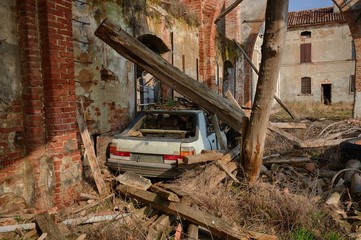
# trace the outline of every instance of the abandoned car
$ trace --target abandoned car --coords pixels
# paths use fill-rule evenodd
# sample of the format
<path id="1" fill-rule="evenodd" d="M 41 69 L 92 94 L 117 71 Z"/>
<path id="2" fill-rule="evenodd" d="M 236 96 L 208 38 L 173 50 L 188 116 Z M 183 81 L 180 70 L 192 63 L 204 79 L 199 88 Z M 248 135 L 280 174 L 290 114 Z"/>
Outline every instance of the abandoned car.
<path id="1" fill-rule="evenodd" d="M 199 154 L 203 150 L 218 150 L 220 147 L 219 141 L 213 127 L 209 122 L 205 113 L 201 110 L 151 110 L 143 112 L 132 122 L 128 128 L 121 133 L 115 136 L 109 146 L 109 157 L 107 160 L 107 166 L 113 170 L 122 172 L 131 171 L 144 176 L 151 177 L 169 178 L 177 176 L 181 172 L 179 166 L 182 162 L 184 156 Z M 226 141 L 226 135 L 221 131 L 222 141 Z"/>

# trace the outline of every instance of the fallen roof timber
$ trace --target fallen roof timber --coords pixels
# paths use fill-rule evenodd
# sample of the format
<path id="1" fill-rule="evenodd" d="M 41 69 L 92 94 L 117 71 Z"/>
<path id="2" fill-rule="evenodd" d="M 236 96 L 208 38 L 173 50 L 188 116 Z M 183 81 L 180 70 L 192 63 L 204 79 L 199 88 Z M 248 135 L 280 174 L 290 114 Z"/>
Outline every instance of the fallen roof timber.
<path id="1" fill-rule="evenodd" d="M 236 131 L 241 132 L 242 124 L 242 117 L 245 116 L 244 112 L 231 104 L 224 98 L 214 92 L 206 86 L 198 82 L 177 68 L 173 66 L 161 57 L 149 49 L 110 20 L 106 19 L 101 24 L 95 32 L 95 35 L 106 43 L 125 58 L 140 66 L 167 85 L 208 111 L 217 115 L 219 119 L 226 123 Z"/>
<path id="2" fill-rule="evenodd" d="M 170 202 L 161 198 L 156 194 L 146 191 L 134 188 L 134 187 L 123 185 L 122 186 L 118 186 L 117 190 L 118 190 L 125 195 L 136 198 L 144 203 L 151 205 L 154 208 L 162 212 L 172 215 L 180 216 L 193 223 L 204 227 L 210 230 L 214 234 L 220 236 L 225 239 L 238 239 L 247 240 L 251 239 L 266 240 L 270 240 L 277 239 L 277 237 L 273 235 L 264 234 L 246 230 L 242 228 L 234 226 L 232 227 L 224 222 L 222 219 L 213 216 L 196 208 L 188 206 L 182 203 Z"/>

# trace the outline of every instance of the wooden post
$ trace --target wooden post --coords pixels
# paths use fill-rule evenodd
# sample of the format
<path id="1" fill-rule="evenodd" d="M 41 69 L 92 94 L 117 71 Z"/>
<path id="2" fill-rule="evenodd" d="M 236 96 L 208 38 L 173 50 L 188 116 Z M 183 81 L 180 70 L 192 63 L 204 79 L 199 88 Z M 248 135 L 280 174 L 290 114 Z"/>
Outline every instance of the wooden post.
<path id="1" fill-rule="evenodd" d="M 138 65 L 170 87 L 209 112 L 216 114 L 220 120 L 221 120 L 240 133 L 242 124 L 241 125 L 242 117 L 246 114 L 240 109 L 238 109 L 227 101 L 227 100 L 211 90 L 206 86 L 190 77 L 177 68 L 173 66 L 164 59 L 146 47 L 140 42 L 119 27 L 110 20 L 106 19 L 101 24 L 95 32 L 95 35 L 106 43 L 124 57 Z"/>
<path id="2" fill-rule="evenodd" d="M 259 77 L 257 86 L 255 99 L 249 125 L 245 135 L 242 148 L 243 154 L 243 167 L 248 181 L 250 185 L 254 184 L 258 177 L 262 163 L 262 159 L 264 150 L 264 145 L 271 108 L 274 96 L 276 90 L 277 80 L 279 72 L 286 33 L 287 28 L 288 6 L 288 0 L 267 0 L 266 17 L 266 21 L 264 41 L 262 47 L 262 58 Z"/>

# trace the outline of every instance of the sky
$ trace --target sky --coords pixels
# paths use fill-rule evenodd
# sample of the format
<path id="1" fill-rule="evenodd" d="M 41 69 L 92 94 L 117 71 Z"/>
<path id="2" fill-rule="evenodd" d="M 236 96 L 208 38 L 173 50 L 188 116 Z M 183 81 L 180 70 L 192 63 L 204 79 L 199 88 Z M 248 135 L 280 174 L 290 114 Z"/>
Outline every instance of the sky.
<path id="1" fill-rule="evenodd" d="M 306 10 L 310 9 L 328 7 L 333 6 L 333 2 L 330 0 L 289 0 L 289 11 L 295 11 Z"/>

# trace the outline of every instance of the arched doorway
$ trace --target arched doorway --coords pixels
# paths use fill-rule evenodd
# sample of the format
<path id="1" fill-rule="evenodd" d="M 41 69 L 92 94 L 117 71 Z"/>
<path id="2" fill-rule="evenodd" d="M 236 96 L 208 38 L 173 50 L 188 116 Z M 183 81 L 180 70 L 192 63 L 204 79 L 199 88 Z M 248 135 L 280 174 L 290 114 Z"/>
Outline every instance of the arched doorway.
<path id="1" fill-rule="evenodd" d="M 136 80 L 136 92 L 135 96 L 136 106 L 137 111 L 145 109 L 149 107 L 150 105 L 155 104 L 160 102 L 162 98 L 162 86 L 160 80 L 156 78 L 147 72 L 139 66 L 135 66 L 136 72 L 135 76 Z M 162 39 L 152 34 L 145 34 L 138 37 L 137 39 L 141 42 L 147 47 L 154 52 L 161 55 L 169 51 L 169 49 Z"/>

